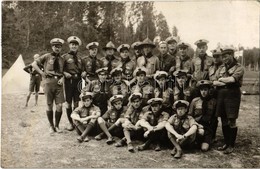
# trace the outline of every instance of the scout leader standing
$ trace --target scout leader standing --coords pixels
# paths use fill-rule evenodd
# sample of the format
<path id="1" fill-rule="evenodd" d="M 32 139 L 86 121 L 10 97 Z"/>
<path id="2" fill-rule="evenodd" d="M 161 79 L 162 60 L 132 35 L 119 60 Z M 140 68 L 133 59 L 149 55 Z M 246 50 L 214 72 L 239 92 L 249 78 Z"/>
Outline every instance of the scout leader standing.
<path id="1" fill-rule="evenodd" d="M 82 75 L 84 79 L 85 77 L 86 82 L 93 81 L 91 80 L 96 80 L 98 78 L 96 73 L 96 69 L 97 70 L 104 66 L 101 64 L 103 64 L 101 60 L 97 58 L 98 50 L 99 43 L 97 42 L 92 42 L 88 44 L 87 45 L 86 47 L 89 52 L 89 56 L 82 58 L 83 66 L 83 71 Z"/>
<path id="2" fill-rule="evenodd" d="M 163 41 L 162 41 L 160 42 L 159 43 L 159 49 L 160 53 L 158 57 L 160 62 L 160 70 L 162 71 L 169 72 L 171 75 L 175 69 L 176 62 L 175 58 L 171 56 L 171 55 L 167 53 L 168 49 L 168 47 L 167 42 Z"/>
<path id="3" fill-rule="evenodd" d="M 44 88 L 46 99 L 47 105 L 47 109 L 46 111 L 49 123 L 50 123 L 50 134 L 53 134 L 55 132 L 61 132 L 60 128 L 59 130 L 59 125 L 62 114 L 62 103 L 64 103 L 63 81 L 63 72 L 64 60 L 60 55 L 60 54 L 64 40 L 57 38 L 53 38 L 50 42 L 53 51 L 52 53 L 48 53 L 41 56 L 35 61 L 32 64 L 33 68 L 38 72 L 40 73 L 43 78 L 45 78 L 45 90 Z M 53 104 L 54 100 L 56 105 L 55 120 L 55 125 L 53 122 Z M 42 71 L 38 65 L 43 65 L 44 67 L 44 71 Z"/>
<path id="4" fill-rule="evenodd" d="M 159 60 L 157 56 L 153 55 L 152 51 L 156 46 L 150 39 L 146 38 L 139 46 L 141 48 L 143 52 L 143 56 L 139 57 L 137 60 L 137 67 L 142 67 L 146 68 L 147 71 L 145 72 L 147 73 L 146 76 L 151 79 L 154 77 L 152 77 L 155 72 L 160 69 Z"/>
<path id="5" fill-rule="evenodd" d="M 78 142 L 82 143 L 84 140 L 84 142 L 88 142 L 89 140 L 88 135 L 94 127 L 97 121 L 98 117 L 100 117 L 100 109 L 96 106 L 93 103 L 93 93 L 89 92 L 87 92 L 86 88 L 83 88 L 81 92 L 80 98 L 81 98 L 83 104 L 81 107 L 77 107 L 73 112 L 71 115 L 72 120 L 73 118 L 74 125 L 75 123 L 77 133 L 81 136 L 77 137 Z"/>
<path id="6" fill-rule="evenodd" d="M 177 48 L 178 38 L 173 36 L 168 37 L 166 40 L 165 40 L 168 45 L 168 54 L 170 54 L 175 61 L 177 57 L 177 50 L 178 52 Z M 173 66 L 175 66 L 174 64 Z"/>
<path id="7" fill-rule="evenodd" d="M 241 99 L 241 93 L 240 86 L 241 88 L 244 73 L 244 69 L 237 61 L 234 57 L 235 50 L 230 47 L 226 47 L 222 49 L 222 55 L 223 65 L 220 66 L 216 73 L 216 81 L 213 82 L 213 85 L 217 86 L 218 94 L 217 101 L 217 105 L 216 112 L 219 117 L 221 117 L 222 125 L 222 130 L 224 137 L 225 144 L 221 147 L 219 147 L 219 150 L 224 151 L 225 155 L 226 154 L 232 153 L 234 149 L 238 129 L 236 125 L 236 119 L 238 118 Z"/>
<path id="8" fill-rule="evenodd" d="M 174 146 L 173 150 L 171 151 L 171 155 L 175 158 L 181 158 L 182 154 L 182 146 L 186 145 L 190 145 L 194 143 L 196 138 L 197 127 L 198 125 L 194 118 L 190 116 L 188 116 L 188 112 L 189 102 L 188 102 L 184 100 L 179 100 L 174 102 L 173 108 L 177 110 L 176 111 L 177 113 L 171 116 L 166 123 L 165 126 L 168 132 L 168 136 L 170 140 Z"/>
<path id="9" fill-rule="evenodd" d="M 133 73 L 136 67 L 136 63 L 132 60 L 131 59 L 129 55 L 130 55 L 129 51 L 130 49 L 130 45 L 126 44 L 123 44 L 119 46 L 117 50 L 120 54 L 121 60 L 121 65 L 122 63 L 121 67 L 123 72 L 122 71 L 123 75 L 123 79 L 128 80 L 126 81 L 130 81 L 133 80 L 134 76 L 133 78 Z"/>
<path id="10" fill-rule="evenodd" d="M 109 42 L 108 42 L 104 48 L 103 48 L 105 52 L 106 56 L 102 58 L 101 59 L 102 63 L 103 61 L 103 66 L 108 68 L 108 72 L 109 72 L 113 69 L 121 65 L 120 59 L 119 59 L 114 55 L 117 50 L 115 47 L 115 46 L 111 41 Z"/>
<path id="11" fill-rule="evenodd" d="M 28 105 L 29 100 L 32 93 L 33 92 L 35 91 L 35 106 L 37 106 L 38 100 L 38 93 L 39 91 L 42 78 L 40 74 L 32 67 L 32 64 L 29 65 L 24 68 L 24 72 L 25 71 L 30 74 L 30 79 L 29 92 L 27 96 L 26 101 L 25 107 L 29 106 Z M 35 54 L 34 57 L 34 61 L 36 61 L 39 57 L 40 55 L 39 54 Z M 42 70 L 43 70 L 42 66 L 41 69 Z"/>
<path id="12" fill-rule="evenodd" d="M 67 115 L 70 125 L 66 128 L 68 131 L 72 131 L 74 129 L 73 122 L 71 118 L 72 108 L 72 100 L 73 102 L 73 108 L 74 110 L 77 106 L 78 108 L 78 102 L 80 101 L 79 94 L 80 96 L 81 84 L 82 84 L 81 75 L 83 67 L 82 61 L 80 57 L 78 55 L 78 49 L 81 44 L 82 44 L 81 40 L 77 37 L 76 36 L 72 36 L 67 39 L 68 44 L 69 42 L 69 47 L 70 51 L 62 56 L 64 59 L 64 71 L 63 73 L 65 77 L 64 85 L 66 102 L 67 102 L 67 109 L 66 107 Z"/>
<path id="13" fill-rule="evenodd" d="M 204 39 L 201 39 L 197 41 L 196 40 L 195 44 L 197 47 L 197 51 L 198 55 L 194 55 L 196 56 L 192 59 L 192 73 L 193 73 L 192 77 L 194 80 L 195 85 L 197 84 L 195 83 L 201 80 L 209 80 L 209 75 L 208 70 L 209 72 L 209 67 L 213 64 L 213 60 L 212 57 L 209 57 L 206 52 L 208 48 L 207 44 L 208 42 L 208 41 Z"/>

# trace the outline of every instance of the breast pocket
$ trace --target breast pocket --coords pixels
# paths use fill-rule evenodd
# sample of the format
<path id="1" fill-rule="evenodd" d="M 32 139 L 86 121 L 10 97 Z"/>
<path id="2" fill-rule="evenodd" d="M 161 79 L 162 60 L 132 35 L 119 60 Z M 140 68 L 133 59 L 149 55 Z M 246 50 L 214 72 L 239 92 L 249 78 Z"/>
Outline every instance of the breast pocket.
<path id="1" fill-rule="evenodd" d="M 54 61 L 53 59 L 50 59 L 47 63 L 46 69 L 50 71 L 53 71 Z"/>

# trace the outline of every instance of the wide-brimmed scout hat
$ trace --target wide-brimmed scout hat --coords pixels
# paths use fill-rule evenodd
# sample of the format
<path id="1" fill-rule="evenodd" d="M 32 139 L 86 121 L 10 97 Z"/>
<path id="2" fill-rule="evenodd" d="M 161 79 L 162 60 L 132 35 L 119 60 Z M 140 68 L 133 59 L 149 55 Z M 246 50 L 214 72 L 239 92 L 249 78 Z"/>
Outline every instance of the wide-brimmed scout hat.
<path id="1" fill-rule="evenodd" d="M 145 46 L 149 46 L 153 48 L 157 47 L 156 46 L 149 38 L 147 38 L 138 46 L 141 48 L 143 48 Z"/>

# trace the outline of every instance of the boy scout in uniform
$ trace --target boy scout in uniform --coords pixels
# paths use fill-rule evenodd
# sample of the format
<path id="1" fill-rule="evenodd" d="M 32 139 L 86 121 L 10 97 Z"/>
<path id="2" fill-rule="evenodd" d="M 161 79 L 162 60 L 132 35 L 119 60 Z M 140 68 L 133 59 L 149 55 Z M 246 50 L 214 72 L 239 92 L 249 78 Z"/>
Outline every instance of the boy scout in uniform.
<path id="1" fill-rule="evenodd" d="M 201 145 L 201 150 L 204 151 L 208 151 L 211 143 L 212 141 L 213 133 L 213 129 L 215 121 L 216 113 L 215 115 L 216 109 L 216 99 L 212 98 L 210 95 L 211 82 L 207 80 L 202 80 L 197 82 L 197 87 L 200 91 L 200 97 L 197 97 L 193 99 L 190 105 L 189 113 L 187 113 L 191 116 L 200 124 L 199 126 L 199 130 L 200 128 L 204 130 L 204 133 L 202 137 L 198 140 Z"/>
<path id="2" fill-rule="evenodd" d="M 197 84 L 195 83 L 201 80 L 209 80 L 209 75 L 208 70 L 209 72 L 209 68 L 213 63 L 213 59 L 207 55 L 206 50 L 207 52 L 208 47 L 207 45 L 208 41 L 204 39 L 201 39 L 195 42 L 196 47 L 197 45 L 198 56 L 195 56 L 192 60 L 192 73 L 193 73 L 192 77 L 194 80 L 195 85 Z"/>
<path id="3" fill-rule="evenodd" d="M 142 104 L 143 106 L 147 105 L 147 101 L 152 98 L 154 97 L 154 90 L 153 83 L 152 83 L 146 79 L 146 70 L 143 68 L 138 68 L 134 71 L 134 75 L 136 79 L 136 81 L 130 84 L 131 93 L 138 93 L 138 92 L 142 94 L 142 98 L 143 102 Z"/>
<path id="4" fill-rule="evenodd" d="M 169 50 L 168 51 L 168 55 L 169 53 L 172 57 L 172 58 L 176 60 L 177 56 L 177 45 L 178 41 L 177 37 L 172 36 L 168 37 L 165 41 L 167 42 Z M 172 65 L 175 66 L 177 65 Z"/>
<path id="5" fill-rule="evenodd" d="M 153 55 L 152 51 L 156 46 L 150 39 L 146 38 L 139 46 L 142 50 L 143 52 L 143 56 L 139 57 L 137 60 L 137 67 L 142 67 L 146 68 L 147 72 L 146 71 L 147 75 L 146 76 L 151 79 L 152 79 L 152 75 L 158 70 L 160 69 L 159 61 L 158 57 Z"/>
<path id="6" fill-rule="evenodd" d="M 188 102 L 184 100 L 179 100 L 175 102 L 173 106 L 175 110 L 176 108 L 177 113 L 171 116 L 166 123 L 165 126 L 168 132 L 168 136 L 170 140 L 174 146 L 173 150 L 171 151 L 171 155 L 175 158 L 181 158 L 182 154 L 182 150 L 181 146 L 193 144 L 196 138 L 197 126 L 198 125 L 196 121 L 190 116 L 188 116 L 188 112 L 189 102 Z"/>
<path id="7" fill-rule="evenodd" d="M 35 106 L 37 106 L 38 100 L 38 93 L 39 91 L 42 78 L 40 74 L 33 68 L 31 64 L 27 66 L 24 68 L 24 72 L 25 71 L 30 74 L 30 79 L 29 92 L 27 96 L 26 101 L 25 107 L 29 106 L 28 105 L 29 100 L 32 93 L 33 92 L 35 91 Z M 35 54 L 34 57 L 34 61 L 36 61 L 39 57 L 40 55 L 39 54 Z"/>
<path id="8" fill-rule="evenodd" d="M 77 139 L 80 143 L 89 141 L 89 139 L 87 136 L 92 129 L 93 129 L 95 125 L 97 120 L 101 113 L 99 108 L 93 104 L 93 93 L 89 92 L 87 92 L 87 90 L 83 88 L 81 93 L 80 96 L 81 100 L 83 104 L 81 107 L 78 107 L 72 112 L 71 117 L 72 118 L 78 134 L 80 135 Z"/>
<path id="9" fill-rule="evenodd" d="M 163 99 L 162 106 L 162 110 L 168 113 L 168 114 L 172 114 L 172 107 L 171 109 L 173 102 L 174 97 L 173 94 L 173 89 L 169 86 L 167 85 L 167 81 L 168 73 L 164 71 L 157 71 L 154 76 L 154 80 L 156 81 L 158 85 L 157 86 L 154 90 L 154 96 L 157 98 L 161 98 Z"/>
<path id="10" fill-rule="evenodd" d="M 87 45 L 86 47 L 89 52 L 89 56 L 82 58 L 83 66 L 83 70 L 84 70 L 82 74 L 84 75 L 82 75 L 86 80 L 86 82 L 93 81 L 91 80 L 96 80 L 98 78 L 95 72 L 99 69 L 103 67 L 102 62 L 97 56 L 98 52 L 98 48 L 99 44 L 98 42 L 92 42 L 88 44 Z"/>
<path id="11" fill-rule="evenodd" d="M 159 43 L 159 49 L 160 53 L 158 57 L 159 58 L 160 68 L 159 70 L 167 72 L 169 72 L 171 75 L 175 69 L 176 62 L 175 58 L 171 56 L 171 55 L 167 53 L 168 49 L 167 42 L 163 41 L 162 41 L 160 42 Z"/>
<path id="12" fill-rule="evenodd" d="M 150 106 L 149 110 L 143 115 L 142 119 L 138 122 L 137 123 L 145 130 L 144 137 L 147 138 L 147 141 L 143 144 L 137 147 L 140 152 L 148 148 L 153 141 L 156 144 L 155 151 L 160 151 L 161 149 L 161 141 L 163 141 L 165 135 L 166 138 L 166 133 L 163 131 L 165 127 L 166 121 L 168 120 L 169 116 L 170 115 L 162 110 L 162 105 L 163 99 L 161 98 L 153 98 L 149 100 L 148 103 Z"/>
<path id="13" fill-rule="evenodd" d="M 108 138 L 106 142 L 108 144 L 110 144 L 114 142 L 114 138 L 113 137 L 110 133 L 112 130 L 113 134 L 113 135 L 120 136 L 121 136 L 120 131 L 118 130 L 114 130 L 115 127 L 113 125 L 118 119 L 123 117 L 126 111 L 127 107 L 124 107 L 123 104 L 123 95 L 113 95 L 109 100 L 110 104 L 111 102 L 111 107 L 103 116 L 98 118 L 98 123 L 103 132 L 96 136 L 95 139 L 97 140 L 101 140 L 105 134 Z"/>
<path id="14" fill-rule="evenodd" d="M 137 41 L 138 42 L 134 42 L 131 46 L 131 47 L 134 51 L 134 54 L 132 59 L 132 61 L 133 59 L 136 64 L 137 59 L 142 56 L 142 52 L 140 46 L 141 42 Z"/>
<path id="15" fill-rule="evenodd" d="M 135 137 L 137 138 L 141 135 L 143 135 L 143 131 L 139 128 L 137 123 L 141 118 L 144 113 L 144 111 L 142 107 L 142 94 L 140 93 L 133 93 L 129 98 L 129 102 L 130 104 L 124 116 L 124 118 L 119 118 L 115 124 L 116 126 L 120 126 L 120 124 L 123 128 L 124 136 L 125 137 L 115 144 L 116 147 L 123 147 L 126 143 L 128 147 L 128 151 L 133 152 L 134 152 L 134 148 L 132 144 L 131 137 Z"/>
<path id="16" fill-rule="evenodd" d="M 101 112 L 101 116 L 102 115 L 107 111 L 108 104 L 107 101 L 110 97 L 109 89 L 110 85 L 110 83 L 107 79 L 108 71 L 107 72 L 108 68 L 106 67 L 102 68 L 101 68 L 97 70 L 96 71 L 97 76 L 98 74 L 98 79 L 92 81 L 86 86 L 87 90 L 94 93 L 93 99 L 93 103 L 100 108 Z"/>
<path id="17" fill-rule="evenodd" d="M 118 50 L 114 47 L 116 46 L 110 41 L 111 42 L 108 42 L 104 48 L 103 48 L 106 54 L 106 56 L 102 58 L 101 59 L 102 62 L 104 67 L 108 67 L 108 72 L 109 72 L 113 69 L 121 65 L 121 63 L 120 59 L 115 56 L 114 53 Z"/>
<path id="18" fill-rule="evenodd" d="M 175 77 L 175 81 L 176 81 L 175 85 L 173 89 L 174 97 L 174 101 L 181 100 L 185 100 L 189 102 L 191 102 L 194 97 L 194 90 L 189 86 L 188 79 L 187 71 L 185 70 L 178 70 L 174 72 L 173 75 Z"/>
<path id="19" fill-rule="evenodd" d="M 63 85 L 62 87 L 63 81 L 63 71 L 64 61 L 60 54 L 64 40 L 57 38 L 53 38 L 50 42 L 53 51 L 52 53 L 48 53 L 41 56 L 35 61 L 32 63 L 32 67 L 39 73 L 40 73 L 43 78 L 45 78 L 45 88 L 44 88 L 47 104 L 47 109 L 46 111 L 49 123 L 50 123 L 50 132 L 51 136 L 54 132 L 62 132 L 59 128 L 59 124 L 62 114 L 62 103 L 64 102 Z M 53 122 L 53 104 L 54 100 L 56 105 L 55 120 L 55 125 Z M 42 71 L 38 65 L 43 65 L 44 69 L 44 71 Z"/>
<path id="20" fill-rule="evenodd" d="M 113 80 L 111 85 L 110 86 L 110 94 L 113 95 L 123 95 L 124 99 L 123 97 L 123 105 L 127 105 L 128 101 L 127 99 L 129 95 L 130 91 L 129 90 L 129 82 L 125 80 L 122 79 L 122 68 L 116 68 L 112 70 L 110 74 Z"/>
<path id="21" fill-rule="evenodd" d="M 239 110 L 241 99 L 241 95 L 240 86 L 241 88 L 244 72 L 244 68 L 238 63 L 234 57 L 235 50 L 230 47 L 226 47 L 222 49 L 222 55 L 223 65 L 220 66 L 216 73 L 216 81 L 213 82 L 213 85 L 217 86 L 218 93 L 217 102 L 217 108 L 216 112 L 219 117 L 221 117 L 222 125 L 222 130 L 224 137 L 225 145 L 218 149 L 224 151 L 225 155 L 233 152 L 238 129 L 236 125 L 236 119 L 238 118 Z"/>
<path id="22" fill-rule="evenodd" d="M 186 73 L 191 73 L 191 66 L 192 66 L 190 58 L 187 54 L 187 49 L 188 51 L 189 44 L 183 42 L 179 42 L 178 45 L 178 49 L 180 56 L 179 55 L 176 59 L 176 70 L 185 70 L 188 72 Z"/>
<path id="23" fill-rule="evenodd" d="M 132 59 L 131 61 L 129 54 L 130 46 L 127 44 L 123 44 L 119 46 L 117 50 L 120 53 L 121 61 L 122 64 L 121 67 L 123 71 L 123 78 L 128 81 L 131 81 L 133 78 L 133 71 L 135 70 L 136 64 Z"/>
<path id="24" fill-rule="evenodd" d="M 64 59 L 64 71 L 63 73 L 65 77 L 64 83 L 65 95 L 65 99 L 67 103 L 67 107 L 66 110 L 68 119 L 70 124 L 69 125 L 66 129 L 69 131 L 71 131 L 74 129 L 73 122 L 70 116 L 71 116 L 72 110 L 78 107 L 78 102 L 80 101 L 79 94 L 80 96 L 81 84 L 81 75 L 83 67 L 81 58 L 78 55 L 78 51 L 79 45 L 80 47 L 82 43 L 79 38 L 75 36 L 72 36 L 67 39 L 68 44 L 69 42 L 69 47 L 70 51 L 62 56 Z M 73 104 L 74 106 L 72 109 L 72 102 L 73 100 Z"/>

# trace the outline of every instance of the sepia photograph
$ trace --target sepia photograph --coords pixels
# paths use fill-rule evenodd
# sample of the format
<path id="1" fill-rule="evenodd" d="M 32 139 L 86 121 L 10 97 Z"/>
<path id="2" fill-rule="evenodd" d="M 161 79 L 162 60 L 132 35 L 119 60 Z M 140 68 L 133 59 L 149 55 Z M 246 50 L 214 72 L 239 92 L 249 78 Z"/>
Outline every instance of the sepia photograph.
<path id="1" fill-rule="evenodd" d="M 33 0 L 21 1 L 2 0 L 1 5 L 1 62 L 2 67 L 1 96 L 1 168 L 8 168 L 260 168 L 260 115 L 259 111 L 260 29 L 260 4 L 258 0 L 246 1 L 237 0 L 163 1 L 64 1 Z"/>

